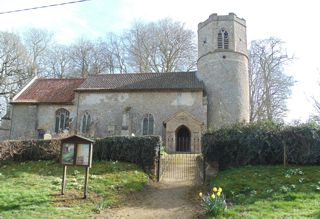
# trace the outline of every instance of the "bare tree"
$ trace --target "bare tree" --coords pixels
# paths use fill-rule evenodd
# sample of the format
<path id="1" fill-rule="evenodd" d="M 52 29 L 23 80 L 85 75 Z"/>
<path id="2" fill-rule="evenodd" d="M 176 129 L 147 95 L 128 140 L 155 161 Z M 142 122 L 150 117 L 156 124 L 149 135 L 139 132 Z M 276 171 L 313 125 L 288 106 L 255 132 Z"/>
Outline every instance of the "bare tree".
<path id="1" fill-rule="evenodd" d="M 196 49 L 195 35 L 193 31 L 186 29 L 182 23 L 175 22 L 170 19 L 164 19 L 157 22 L 145 24 L 140 22 L 135 23 L 131 29 L 125 34 L 124 38 L 129 57 L 132 63 L 134 71 L 143 72 L 163 72 L 186 71 L 194 70 L 196 66 L 196 58 L 197 54 Z"/>
<path id="2" fill-rule="evenodd" d="M 319 116 L 320 114 L 320 103 L 318 99 L 313 96 L 312 98 L 313 104 L 313 106 Z"/>
<path id="3" fill-rule="evenodd" d="M 75 44 L 64 46 L 53 43 L 53 35 L 46 30 L 38 29 L 31 29 L 24 33 L 24 44 L 27 50 L 27 57 L 29 61 L 27 68 L 28 78 L 38 75 L 46 77 L 65 78 L 63 77 L 78 76 L 85 77 L 89 74 L 111 73 L 144 72 L 164 72 L 185 71 L 194 70 L 196 66 L 196 44 L 194 32 L 185 28 L 183 24 L 175 22 L 170 19 L 165 19 L 155 22 L 146 24 L 142 23 L 135 23 L 130 30 L 123 34 L 119 35 L 109 33 L 105 37 L 98 40 L 91 40 L 80 38 Z"/>
<path id="4" fill-rule="evenodd" d="M 320 100 L 318 95 L 314 96 L 315 95 L 311 96 L 311 101 L 316 112 L 316 115 L 313 115 L 311 116 L 313 120 L 318 120 L 316 121 L 320 122 Z M 320 82 L 319 77 L 317 81 L 318 87 L 320 87 Z M 317 69 L 318 73 L 318 77 L 320 75 L 320 71 L 318 70 Z"/>
<path id="5" fill-rule="evenodd" d="M 90 72 L 92 65 L 92 59 L 94 51 L 94 44 L 89 40 L 85 39 L 81 38 L 83 39 L 79 39 L 76 43 L 71 46 L 71 54 L 73 73 L 75 75 L 79 75 L 79 73 L 81 77 L 86 77 Z"/>
<path id="6" fill-rule="evenodd" d="M 131 29 L 125 34 L 124 38 L 126 46 L 127 51 L 128 51 L 131 63 L 130 63 L 133 69 L 133 71 L 142 72 L 151 72 L 151 65 L 149 62 L 151 58 L 150 57 L 150 49 L 149 47 L 151 43 L 147 42 L 151 39 L 150 32 L 147 28 L 149 28 L 147 26 L 141 23 L 135 23 Z"/>
<path id="7" fill-rule="evenodd" d="M 292 77 L 285 74 L 284 71 L 284 66 L 294 59 L 293 57 L 289 57 L 283 47 L 284 43 L 280 40 L 275 38 L 264 39 L 266 40 L 252 41 L 249 54 L 250 64 L 249 75 L 250 97 L 250 121 L 267 120 L 280 120 L 285 114 L 287 110 L 286 101 L 291 94 L 290 88 L 294 85 L 294 81 Z"/>
<path id="8" fill-rule="evenodd" d="M 114 34 L 109 34 L 105 37 L 95 41 L 81 39 L 75 44 L 71 48 L 71 64 L 74 71 L 74 75 L 77 75 L 77 71 L 82 77 L 86 77 L 89 74 L 114 73 L 126 73 L 127 71 L 126 54 L 127 52 L 122 40 L 122 37 Z"/>
<path id="9" fill-rule="evenodd" d="M 53 34 L 48 31 L 44 29 L 37 29 L 33 28 L 28 30 L 28 31 L 24 33 L 24 43 L 28 51 L 29 63 L 30 61 L 29 68 L 29 72 L 30 76 L 40 75 L 41 77 L 45 70 L 46 64 L 47 64 L 45 60 L 46 53 L 49 49 L 53 40 Z"/>
<path id="10" fill-rule="evenodd" d="M 48 50 L 44 59 L 46 64 L 45 69 L 45 76 L 47 77 L 60 78 L 64 78 L 69 76 L 71 71 L 70 65 L 71 63 L 71 58 L 70 51 L 69 47 L 64 45 L 58 45 L 58 44 L 53 46 Z"/>
<path id="11" fill-rule="evenodd" d="M 123 41 L 123 37 L 112 33 L 109 33 L 101 42 L 100 40 L 99 47 L 101 51 L 102 57 L 102 58 L 106 64 L 106 73 L 127 73 L 128 71 L 128 63 L 126 62 L 127 58 L 127 51 Z"/>
<path id="12" fill-rule="evenodd" d="M 24 85 L 25 81 L 29 79 L 26 73 L 27 55 L 25 48 L 21 42 L 20 38 L 16 34 L 7 32 L 0 32 L 0 94 L 2 95 L 13 94 Z"/>
<path id="13" fill-rule="evenodd" d="M 0 102 L 2 112 L 8 103 L 10 98 L 19 91 L 29 79 L 28 74 L 26 70 L 27 63 L 27 52 L 20 39 L 18 35 L 8 32 L 0 32 L 0 96 L 2 101 Z"/>

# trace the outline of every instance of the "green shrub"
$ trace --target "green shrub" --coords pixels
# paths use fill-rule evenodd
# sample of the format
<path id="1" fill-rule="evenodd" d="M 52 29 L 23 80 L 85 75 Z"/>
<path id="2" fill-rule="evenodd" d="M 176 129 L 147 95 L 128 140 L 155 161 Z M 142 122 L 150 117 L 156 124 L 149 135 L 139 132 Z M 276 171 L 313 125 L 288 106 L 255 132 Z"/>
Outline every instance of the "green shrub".
<path id="1" fill-rule="evenodd" d="M 159 148 L 160 142 L 160 136 L 146 136 L 142 137 L 110 137 L 102 139 L 97 139 L 93 145 L 93 160 L 112 160 L 125 161 L 137 164 L 146 171 L 149 171 L 154 168 L 154 163 L 156 156 L 156 152 Z M 18 161 L 45 160 L 59 159 L 61 140 L 24 140 L 22 141 L 8 141 L 0 142 L 0 161 L 11 159 Z"/>
<path id="2" fill-rule="evenodd" d="M 157 155 L 156 153 L 159 147 L 160 143 L 160 136 L 129 137 L 124 137 L 121 136 L 117 137 L 110 137 L 102 139 L 97 139 L 94 144 L 93 155 L 93 160 L 114 160 L 125 161 L 137 164 L 145 171 L 149 171 L 154 168 L 154 162 Z"/>
<path id="3" fill-rule="evenodd" d="M 296 164 L 320 164 L 320 131 L 318 127 L 314 127 L 307 124 L 303 124 L 295 127 L 288 126 L 283 129 L 280 134 L 280 138 L 282 139 L 282 144 L 287 147 L 287 159 L 289 163 Z"/>
<path id="4" fill-rule="evenodd" d="M 60 140 L 23 140 L 21 141 L 17 140 L 12 141 L 6 141 L 0 142 L 0 160 L 12 159 L 16 161 L 49 160 L 55 159 L 59 159 L 60 149 L 61 144 Z"/>
<path id="5" fill-rule="evenodd" d="M 298 164 L 320 164 L 320 128 L 310 124 L 302 124 L 294 126 L 287 126 L 270 122 L 258 122 L 260 123 L 240 124 L 230 125 L 206 134 L 202 137 L 203 153 L 208 161 L 218 161 L 220 169 L 225 169 L 231 167 L 237 167 L 245 165 L 255 165 L 278 164 L 283 162 L 284 156 L 284 151 L 286 151 L 287 159 L 287 163 Z"/>

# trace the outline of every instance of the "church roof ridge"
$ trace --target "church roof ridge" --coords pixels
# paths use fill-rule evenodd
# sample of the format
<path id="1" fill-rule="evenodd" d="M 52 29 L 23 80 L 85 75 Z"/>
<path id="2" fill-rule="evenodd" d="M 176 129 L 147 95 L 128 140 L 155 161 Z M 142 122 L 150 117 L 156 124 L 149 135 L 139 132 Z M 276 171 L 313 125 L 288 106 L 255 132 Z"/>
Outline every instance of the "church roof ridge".
<path id="1" fill-rule="evenodd" d="M 89 74 L 88 77 L 100 76 L 117 75 L 143 75 L 148 74 L 152 75 L 169 74 L 182 74 L 191 73 L 193 74 L 197 71 L 179 71 L 177 72 L 147 72 L 143 73 L 139 72 L 135 73 L 136 72 L 128 73 L 109 73 L 93 74 Z"/>
<path id="2" fill-rule="evenodd" d="M 98 90 L 121 91 L 126 90 L 203 90 L 204 86 L 202 82 L 197 78 L 195 70 L 192 72 L 185 72 L 163 73 L 143 73 L 121 74 L 110 74 L 90 75 L 75 91 Z"/>
<path id="3" fill-rule="evenodd" d="M 78 80 L 84 80 L 85 78 L 80 77 L 66 78 L 50 78 L 40 77 L 35 80 L 43 80 L 50 81 L 48 80 L 57 81 L 61 80 L 65 81 Z"/>

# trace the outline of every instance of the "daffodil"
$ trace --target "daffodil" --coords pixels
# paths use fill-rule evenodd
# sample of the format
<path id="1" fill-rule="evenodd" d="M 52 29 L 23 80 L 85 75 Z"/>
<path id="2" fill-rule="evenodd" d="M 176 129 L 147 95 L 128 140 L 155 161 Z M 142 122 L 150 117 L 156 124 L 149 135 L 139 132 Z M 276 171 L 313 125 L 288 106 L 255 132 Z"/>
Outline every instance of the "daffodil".
<path id="1" fill-rule="evenodd" d="M 213 192 L 217 192 L 218 191 L 216 187 L 213 187 Z"/>
<path id="2" fill-rule="evenodd" d="M 199 194 L 199 197 L 202 197 L 203 195 L 203 193 L 201 191 Z"/>
<path id="3" fill-rule="evenodd" d="M 215 195 L 213 193 L 211 196 L 212 199 L 215 199 Z"/>
<path id="4" fill-rule="evenodd" d="M 218 191 L 217 194 L 217 196 L 220 196 L 221 194 L 222 193 Z"/>
<path id="5" fill-rule="evenodd" d="M 222 189 L 223 188 L 219 187 L 218 192 L 222 193 Z"/>

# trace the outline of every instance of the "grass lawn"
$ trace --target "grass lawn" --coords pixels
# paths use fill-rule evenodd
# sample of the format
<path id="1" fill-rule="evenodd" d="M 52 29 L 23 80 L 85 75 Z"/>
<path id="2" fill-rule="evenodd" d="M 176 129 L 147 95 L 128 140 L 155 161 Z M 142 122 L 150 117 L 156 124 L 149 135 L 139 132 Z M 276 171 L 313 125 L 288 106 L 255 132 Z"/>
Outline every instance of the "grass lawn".
<path id="1" fill-rule="evenodd" d="M 115 205 L 124 200 L 125 196 L 132 191 L 141 190 L 148 180 L 148 176 L 133 164 L 117 162 L 95 162 L 90 170 L 89 185 L 89 196 L 87 200 L 82 199 L 83 195 L 84 177 L 84 168 L 68 167 L 67 176 L 67 186 L 65 196 L 60 196 L 61 188 L 61 179 L 63 172 L 63 166 L 52 161 L 33 161 L 21 163 L 12 162 L 0 165 L 0 218 L 86 218 L 111 205 Z"/>
<path id="2" fill-rule="evenodd" d="M 228 209 L 227 218 L 307 218 L 320 218 L 320 166 L 290 166 L 285 168 L 282 166 L 249 166 L 240 168 L 232 169 L 220 172 L 216 178 L 211 183 L 211 185 L 223 187 L 228 203 Z"/>

